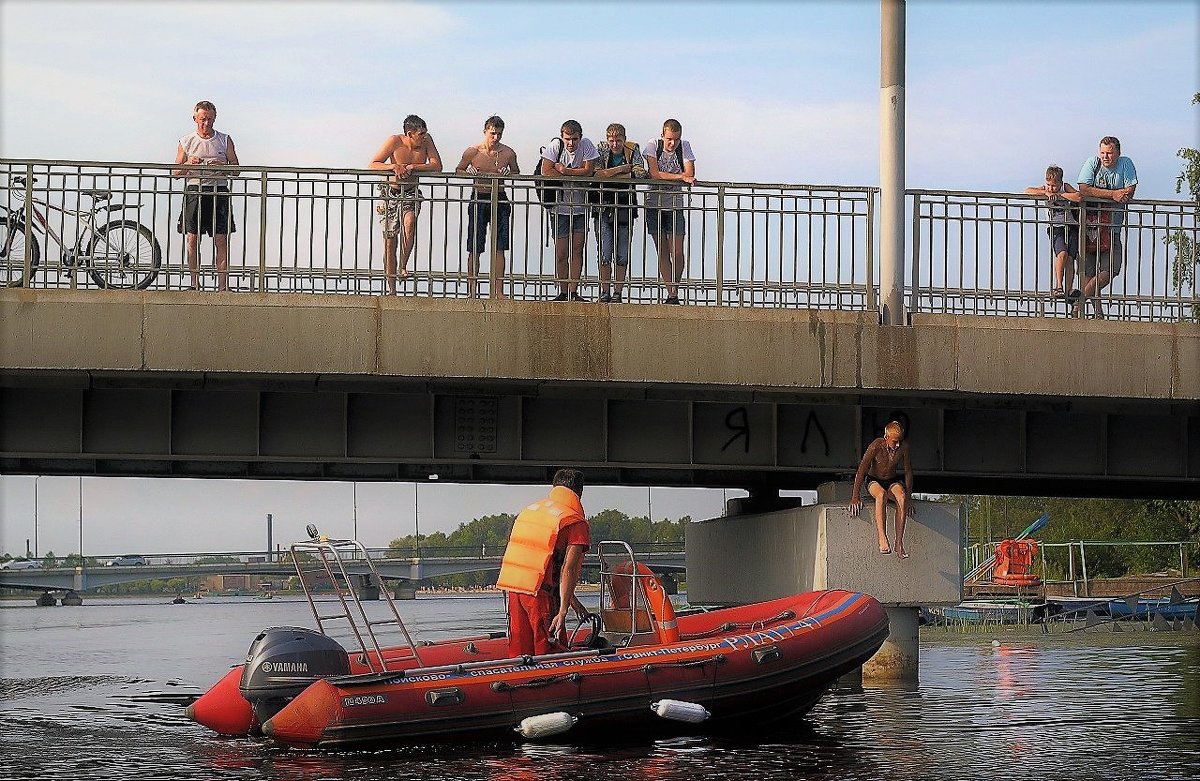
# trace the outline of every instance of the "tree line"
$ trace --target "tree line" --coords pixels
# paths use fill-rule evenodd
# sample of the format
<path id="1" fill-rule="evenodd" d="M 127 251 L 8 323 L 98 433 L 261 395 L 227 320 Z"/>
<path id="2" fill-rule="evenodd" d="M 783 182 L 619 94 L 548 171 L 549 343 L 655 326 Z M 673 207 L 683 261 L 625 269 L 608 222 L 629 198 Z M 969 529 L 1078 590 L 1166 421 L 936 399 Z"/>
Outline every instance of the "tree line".
<path id="1" fill-rule="evenodd" d="M 993 542 L 1017 536 L 1043 513 L 1049 513 L 1049 524 L 1032 536 L 1045 544 L 1082 541 L 1131 542 L 1186 542 L 1185 554 L 1188 558 L 1189 576 L 1200 564 L 1200 501 L 1145 499 L 1092 499 L 1048 497 L 953 496 L 948 499 L 964 504 L 966 515 L 966 544 Z M 1178 569 L 1180 552 L 1177 546 L 1127 546 L 1087 545 L 1086 549 L 1088 577 L 1113 577 Z M 1051 576 L 1063 577 L 1069 567 L 1066 548 L 1049 548 L 1044 551 Z M 1077 551 L 1074 565 L 1078 571 L 1080 564 Z"/>
<path id="2" fill-rule="evenodd" d="M 654 522 L 647 516 L 631 516 L 614 509 L 608 509 L 588 517 L 592 542 L 603 540 L 622 540 L 634 546 L 669 545 L 683 546 L 686 526 L 692 521 L 689 515 L 675 520 L 663 519 Z M 439 550 L 450 550 L 492 556 L 502 555 L 516 516 L 510 512 L 486 516 L 462 523 L 450 534 L 439 532 L 419 537 L 419 550 L 424 554 Z M 438 577 L 435 582 L 443 586 L 468 588 L 494 585 L 498 573 L 493 571 Z M 391 540 L 388 553 L 397 557 L 408 556 L 418 549 L 418 540 L 413 534 Z"/>

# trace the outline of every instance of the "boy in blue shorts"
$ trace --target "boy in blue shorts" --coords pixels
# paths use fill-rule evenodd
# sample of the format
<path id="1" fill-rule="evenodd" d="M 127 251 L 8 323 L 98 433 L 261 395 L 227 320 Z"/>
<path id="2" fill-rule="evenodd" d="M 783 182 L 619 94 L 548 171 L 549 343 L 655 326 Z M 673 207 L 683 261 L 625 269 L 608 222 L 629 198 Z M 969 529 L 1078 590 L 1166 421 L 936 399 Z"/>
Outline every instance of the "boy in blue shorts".
<path id="1" fill-rule="evenodd" d="M 1077 215 L 1078 209 L 1070 205 L 1081 203 L 1081 197 L 1077 190 L 1069 184 L 1064 183 L 1063 168 L 1051 164 L 1046 170 L 1044 185 L 1025 188 L 1025 194 L 1046 197 L 1048 204 L 1050 226 L 1047 231 L 1050 238 L 1051 251 L 1054 256 L 1052 298 L 1075 300 L 1081 296 L 1080 290 L 1073 288 L 1075 270 L 1074 262 L 1077 257 L 1079 233 Z"/>

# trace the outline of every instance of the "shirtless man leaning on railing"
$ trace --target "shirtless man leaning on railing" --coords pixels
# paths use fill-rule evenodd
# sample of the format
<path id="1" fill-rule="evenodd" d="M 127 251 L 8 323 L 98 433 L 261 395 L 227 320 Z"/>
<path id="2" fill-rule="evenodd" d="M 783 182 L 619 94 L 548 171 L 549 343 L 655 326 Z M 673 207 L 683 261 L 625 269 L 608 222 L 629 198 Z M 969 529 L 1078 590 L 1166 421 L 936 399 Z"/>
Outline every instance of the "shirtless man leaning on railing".
<path id="1" fill-rule="evenodd" d="M 506 176 L 521 174 L 514 150 L 500 142 L 504 129 L 504 121 L 498 116 L 491 116 L 485 121 L 482 143 L 467 148 L 455 170 L 459 173 Z M 468 295 L 473 298 L 478 296 L 478 258 L 487 246 L 487 227 L 491 217 L 491 182 L 486 178 L 476 179 L 472 198 L 468 205 L 467 243 L 468 247 Z M 506 190 L 498 190 L 497 225 L 492 228 L 496 242 L 491 268 L 492 282 L 490 298 L 503 298 L 503 279 L 505 271 L 504 253 L 510 248 L 511 206 Z"/>

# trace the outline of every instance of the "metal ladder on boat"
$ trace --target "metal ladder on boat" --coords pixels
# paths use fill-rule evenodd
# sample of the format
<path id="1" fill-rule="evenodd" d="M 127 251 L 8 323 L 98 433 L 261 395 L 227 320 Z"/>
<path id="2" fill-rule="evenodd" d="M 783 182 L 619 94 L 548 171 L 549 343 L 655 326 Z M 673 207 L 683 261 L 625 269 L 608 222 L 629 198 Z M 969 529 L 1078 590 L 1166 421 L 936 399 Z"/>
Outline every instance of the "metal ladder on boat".
<path id="1" fill-rule="evenodd" d="M 385 586 L 370 555 L 358 540 L 336 540 L 319 534 L 314 524 L 308 524 L 310 540 L 291 544 L 290 550 L 300 583 L 320 632 L 332 638 L 325 625 L 344 622 L 357 641 L 361 661 L 373 672 L 390 672 L 389 661 L 393 664 L 412 658 L 423 667 L 419 653 L 396 607 L 394 599 Z M 361 599 L 351 584 L 354 577 L 366 577 L 378 586 L 387 606 L 387 615 L 382 619 L 373 619 L 368 616 Z M 404 637 L 409 653 L 386 659 L 376 633 L 376 627 L 396 626 Z M 336 600 L 316 600 L 312 580 L 323 573 L 333 585 Z M 333 612 L 321 612 L 325 606 L 334 606 Z M 347 563 L 355 572 L 348 571 Z"/>

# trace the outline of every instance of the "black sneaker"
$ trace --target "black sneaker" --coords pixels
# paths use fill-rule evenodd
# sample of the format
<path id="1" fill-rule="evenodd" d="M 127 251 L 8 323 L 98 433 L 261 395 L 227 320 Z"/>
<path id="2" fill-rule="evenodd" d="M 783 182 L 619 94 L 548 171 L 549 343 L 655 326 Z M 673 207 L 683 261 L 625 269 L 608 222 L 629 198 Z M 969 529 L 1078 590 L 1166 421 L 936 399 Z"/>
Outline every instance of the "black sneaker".
<path id="1" fill-rule="evenodd" d="M 680 299 L 676 296 L 670 296 L 665 298 L 663 302 L 664 304 L 673 305 L 680 305 L 681 303 Z"/>
<path id="2" fill-rule="evenodd" d="M 1071 301 L 1075 301 L 1079 299 L 1082 295 L 1082 291 L 1078 289 L 1073 289 L 1068 295 L 1068 299 Z"/>
<path id="3" fill-rule="evenodd" d="M 557 302 L 564 302 L 568 300 L 568 297 L 566 293 L 560 293 L 551 300 Z"/>
<path id="4" fill-rule="evenodd" d="M 598 302 L 603 303 L 608 303 L 612 301 L 610 294 L 603 293 L 598 296 Z"/>
<path id="5" fill-rule="evenodd" d="M 587 302 L 590 300 L 582 296 L 577 293 L 572 293 L 570 296 L 571 301 L 578 302 Z"/>
<path id="6" fill-rule="evenodd" d="M 611 303 L 622 303 L 622 294 L 616 293 L 610 296 L 608 300 Z"/>

